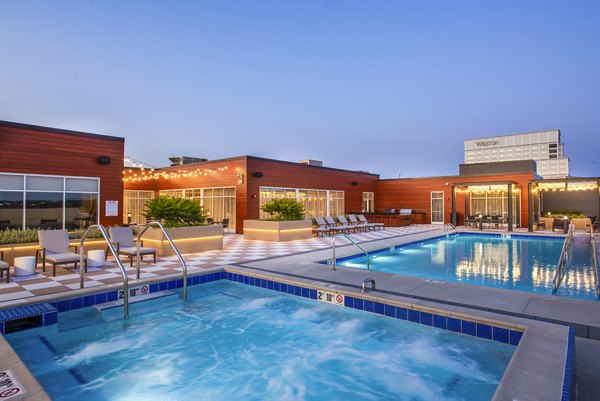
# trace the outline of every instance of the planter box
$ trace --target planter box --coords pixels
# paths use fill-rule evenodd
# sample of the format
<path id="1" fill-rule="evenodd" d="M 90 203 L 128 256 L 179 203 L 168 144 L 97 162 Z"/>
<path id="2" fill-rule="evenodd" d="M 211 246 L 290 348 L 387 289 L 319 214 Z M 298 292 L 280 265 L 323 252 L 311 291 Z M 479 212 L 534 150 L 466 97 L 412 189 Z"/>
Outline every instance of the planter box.
<path id="1" fill-rule="evenodd" d="M 205 226 L 179 227 L 166 229 L 181 254 L 223 249 L 223 229 L 222 225 L 207 225 Z M 175 253 L 162 231 L 158 228 L 150 228 L 144 234 L 142 238 L 145 247 L 157 248 L 157 256 L 166 256 L 175 255 Z"/>
<path id="2" fill-rule="evenodd" d="M 312 238 L 312 224 L 311 220 L 280 221 L 244 220 L 244 239 L 253 240 L 257 240 L 277 242 L 291 241 L 295 240 Z"/>
<path id="3" fill-rule="evenodd" d="M 0 250 L 4 252 L 4 261 L 8 263 L 12 267 L 15 257 L 30 256 L 35 256 L 37 248 L 39 250 L 39 243 L 6 244 L 0 244 Z M 85 252 L 92 250 L 105 250 L 107 245 L 104 239 L 90 238 L 85 240 Z M 70 244 L 79 247 L 80 243 L 79 238 L 74 240 L 70 240 Z M 70 251 L 74 251 L 73 247 Z"/>
<path id="4" fill-rule="evenodd" d="M 588 232 L 590 231 L 591 223 L 590 219 L 586 217 L 584 218 L 572 218 L 572 220 L 571 220 L 574 225 L 575 230 L 578 230 Z"/>

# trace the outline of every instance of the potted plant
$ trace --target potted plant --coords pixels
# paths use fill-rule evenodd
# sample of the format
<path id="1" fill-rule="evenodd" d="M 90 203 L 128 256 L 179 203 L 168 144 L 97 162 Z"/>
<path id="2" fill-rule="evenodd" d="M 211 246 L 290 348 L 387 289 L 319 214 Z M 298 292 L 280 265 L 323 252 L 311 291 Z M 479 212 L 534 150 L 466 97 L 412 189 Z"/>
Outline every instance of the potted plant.
<path id="1" fill-rule="evenodd" d="M 187 198 L 173 198 L 165 196 L 160 197 L 148 200 L 145 205 L 144 216 L 151 220 L 161 221 L 177 247 L 180 253 L 188 253 L 219 249 L 223 249 L 223 225 L 205 224 L 207 213 L 199 203 Z M 174 255 L 175 253 L 161 229 L 155 228 L 144 233 L 143 240 L 147 242 L 146 246 L 157 248 L 157 255 L 162 256 Z"/>
<path id="2" fill-rule="evenodd" d="M 262 205 L 261 210 L 269 214 L 271 218 L 264 220 L 244 220 L 244 239 L 271 241 L 279 242 L 311 238 L 312 236 L 312 223 L 310 219 L 305 219 L 305 210 L 303 205 L 294 199 L 285 198 L 281 199 L 274 199 Z"/>

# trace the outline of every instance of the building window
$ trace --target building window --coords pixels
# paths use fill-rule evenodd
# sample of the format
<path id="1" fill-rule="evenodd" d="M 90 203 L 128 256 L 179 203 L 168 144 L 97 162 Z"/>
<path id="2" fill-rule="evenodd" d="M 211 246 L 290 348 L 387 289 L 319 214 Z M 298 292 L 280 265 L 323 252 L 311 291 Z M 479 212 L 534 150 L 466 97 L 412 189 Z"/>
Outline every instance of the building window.
<path id="1" fill-rule="evenodd" d="M 147 201 L 154 198 L 154 191 L 135 191 L 128 190 L 124 191 L 123 210 L 123 224 L 144 224 L 147 217 L 143 216 L 145 205 Z M 129 220 L 129 214 L 131 214 L 131 220 Z"/>
<path id="2" fill-rule="evenodd" d="M 372 192 L 363 192 L 363 204 L 362 211 L 365 212 L 374 212 L 374 193 Z"/>
<path id="3" fill-rule="evenodd" d="M 88 178 L 36 175 L 0 174 L 0 229 L 13 228 L 72 229 L 82 229 L 98 222 L 99 178 Z"/>
<path id="4" fill-rule="evenodd" d="M 304 205 L 307 218 L 313 218 L 328 215 L 344 214 L 344 191 L 333 191 L 309 189 L 275 188 L 273 187 L 260 187 L 260 203 L 259 218 L 266 219 L 270 216 L 262 211 L 262 205 L 273 199 L 278 199 L 287 198 L 294 199 Z"/>
<path id="5" fill-rule="evenodd" d="M 207 214 L 207 217 L 212 219 L 216 222 L 221 222 L 225 219 L 228 219 L 228 223 L 230 227 L 235 227 L 236 213 L 235 214 L 236 204 L 236 198 L 235 187 L 226 187 L 222 188 L 196 188 L 169 190 L 160 190 L 160 196 L 179 197 L 184 197 L 195 200 L 203 206 L 204 210 Z"/>

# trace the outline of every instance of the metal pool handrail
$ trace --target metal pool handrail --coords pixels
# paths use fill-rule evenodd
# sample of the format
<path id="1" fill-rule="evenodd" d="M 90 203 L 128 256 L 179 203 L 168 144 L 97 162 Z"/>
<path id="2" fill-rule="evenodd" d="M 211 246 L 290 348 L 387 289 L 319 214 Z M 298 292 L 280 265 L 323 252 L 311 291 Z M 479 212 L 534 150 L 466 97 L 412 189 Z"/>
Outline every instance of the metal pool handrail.
<path id="1" fill-rule="evenodd" d="M 370 260 L 368 252 L 366 251 L 346 234 L 338 234 L 333 236 L 333 243 L 332 247 L 333 253 L 333 266 L 332 270 L 336 270 L 336 237 L 343 237 L 345 238 L 364 253 L 366 255 L 367 259 L 367 270 L 370 270 Z"/>
<path id="2" fill-rule="evenodd" d="M 168 233 L 165 228 L 160 221 L 149 221 L 146 225 L 140 232 L 138 235 L 137 248 L 137 256 L 136 260 L 137 278 L 140 279 L 140 253 L 141 239 L 144 233 L 152 226 L 158 226 L 162 231 L 165 236 L 173 249 L 181 264 L 183 269 L 183 298 L 184 302 L 187 302 L 187 266 L 181 254 Z"/>
<path id="3" fill-rule="evenodd" d="M 451 223 L 448 223 L 444 225 L 444 232 L 446 232 L 452 230 L 456 231 L 457 229 L 455 225 Z"/>
<path id="4" fill-rule="evenodd" d="M 562 280 L 564 274 L 564 270 L 567 266 L 569 250 L 572 242 L 574 231 L 574 223 L 569 224 L 568 232 L 563 245 L 555 273 L 553 280 L 553 294 L 556 294 Z"/>
<path id="5" fill-rule="evenodd" d="M 99 229 L 109 249 L 116 261 L 120 269 L 123 280 L 123 290 L 124 312 L 124 319 L 129 318 L 128 307 L 128 298 L 129 294 L 127 272 L 119 257 L 118 253 L 110 240 L 105 228 L 99 224 L 95 224 L 89 226 L 84 233 L 81 239 L 80 244 L 80 288 L 84 288 L 84 264 L 83 260 L 84 250 L 84 242 L 91 230 L 95 228 Z"/>
<path id="6" fill-rule="evenodd" d="M 597 255 L 595 242 L 594 237 L 593 227 L 590 227 L 590 236 L 592 252 L 592 257 L 593 269 L 595 281 L 595 291 L 598 297 L 600 298 L 600 283 L 598 282 L 598 278 L 600 274 L 599 270 L 599 265 Z"/>

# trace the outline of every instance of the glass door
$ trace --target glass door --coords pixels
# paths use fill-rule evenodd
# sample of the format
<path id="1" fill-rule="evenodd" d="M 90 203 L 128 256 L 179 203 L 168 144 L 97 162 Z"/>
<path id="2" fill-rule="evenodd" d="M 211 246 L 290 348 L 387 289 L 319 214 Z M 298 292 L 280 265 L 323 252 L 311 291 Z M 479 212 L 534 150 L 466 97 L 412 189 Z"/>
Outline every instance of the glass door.
<path id="1" fill-rule="evenodd" d="M 433 191 L 431 193 L 431 224 L 444 224 L 444 192 L 440 191 L 441 192 Z"/>

